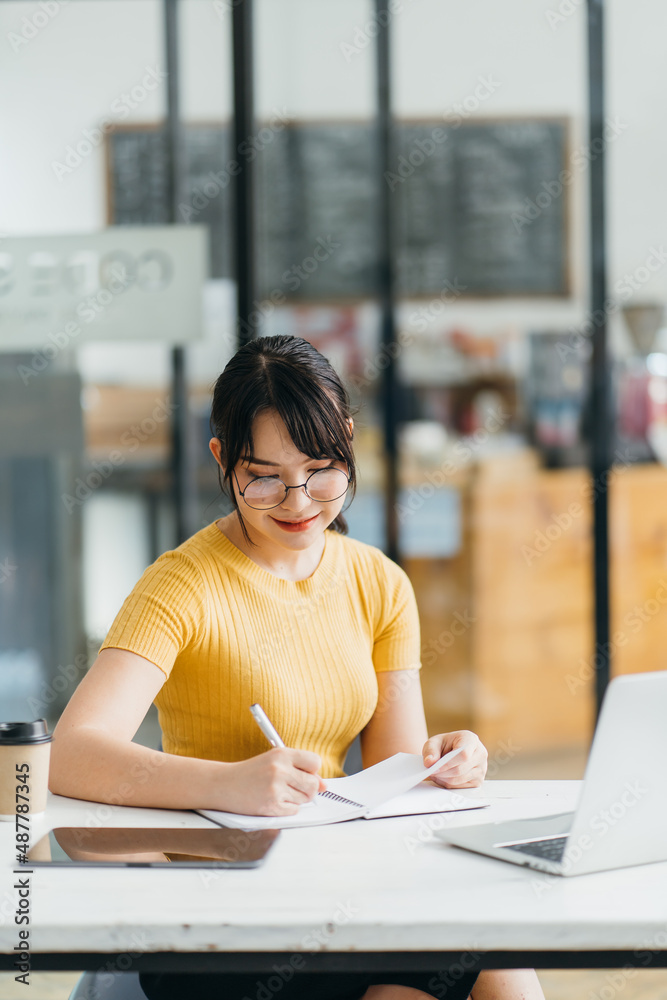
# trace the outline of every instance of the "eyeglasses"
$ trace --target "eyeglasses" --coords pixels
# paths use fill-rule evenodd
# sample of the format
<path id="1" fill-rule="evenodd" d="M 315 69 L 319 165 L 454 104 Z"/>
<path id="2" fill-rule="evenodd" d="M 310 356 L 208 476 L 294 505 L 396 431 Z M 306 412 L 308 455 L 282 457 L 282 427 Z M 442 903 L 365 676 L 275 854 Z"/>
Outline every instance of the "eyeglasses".
<path id="1" fill-rule="evenodd" d="M 297 486 L 288 486 L 280 480 L 273 477 L 260 477 L 251 481 L 242 491 L 235 471 L 234 473 L 239 493 L 247 505 L 254 509 L 267 510 L 281 505 L 287 497 L 289 490 L 303 488 L 309 498 L 317 502 L 331 502 L 343 496 L 347 491 L 351 479 L 341 469 L 327 468 L 313 472 L 304 483 Z"/>

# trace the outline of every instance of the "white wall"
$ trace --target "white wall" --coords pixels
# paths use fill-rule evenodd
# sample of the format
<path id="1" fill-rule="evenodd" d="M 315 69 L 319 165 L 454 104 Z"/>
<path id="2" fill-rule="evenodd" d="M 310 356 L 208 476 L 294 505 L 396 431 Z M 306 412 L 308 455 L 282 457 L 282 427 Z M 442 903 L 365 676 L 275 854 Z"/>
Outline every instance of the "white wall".
<path id="1" fill-rule="evenodd" d="M 41 13 L 38 3 L 7 2 L 0 5 L 0 43 L 2 47 L 0 91 L 4 96 L 1 118 L 6 152 L 0 163 L 0 190 L 12 196 L 3 198 L 2 225 L 11 234 L 75 232 L 99 228 L 106 224 L 103 151 L 101 145 L 70 174 L 58 179 L 51 164 L 64 160 L 67 145 L 80 141 L 84 127 L 90 129 L 105 118 L 115 117 L 110 106 L 125 91 L 138 84 L 147 69 L 163 64 L 161 48 L 160 4 L 155 0 L 108 2 L 83 0 L 65 5 L 27 42 L 14 51 L 9 34 L 19 34 L 25 17 L 32 19 Z M 164 112 L 164 89 L 162 85 L 133 111 L 128 109 L 127 121 L 157 121 Z"/>
<path id="2" fill-rule="evenodd" d="M 667 6 L 659 0 L 613 0 L 609 22 L 607 71 L 609 112 L 628 125 L 622 140 L 614 145 L 609 164 L 608 183 L 610 262 L 612 276 L 617 277 L 641 264 L 652 246 L 667 244 L 667 186 L 665 182 L 665 157 L 667 153 L 667 141 L 664 128 L 667 99 L 667 79 L 665 75 L 665 38 L 667 34 Z M 646 289 L 646 295 L 667 301 L 667 267 L 663 267 Z"/>
<path id="3" fill-rule="evenodd" d="M 88 129 L 112 115 L 112 103 L 140 80 L 149 68 L 163 65 L 159 0 L 70 0 L 16 52 L 9 38 L 41 10 L 38 3 L 8 1 L 0 4 L 0 114 L 5 153 L 0 159 L 1 231 L 12 233 L 82 231 L 105 224 L 105 173 L 102 149 L 97 149 L 69 175 L 58 181 L 51 165 Z M 480 107 L 478 115 L 564 115 L 572 120 L 574 148 L 585 143 L 585 4 L 570 0 L 575 12 L 551 25 L 561 0 L 404 0 L 393 18 L 396 112 L 401 117 L 443 116 L 473 91 L 480 77 L 492 76 L 500 86 Z M 625 128 L 608 149 L 610 286 L 626 272 L 635 270 L 667 235 L 667 192 L 663 177 L 665 142 L 662 121 L 667 89 L 664 77 L 663 39 L 667 33 L 667 6 L 663 0 L 610 0 L 608 7 L 608 118 L 620 118 Z M 372 7 L 366 0 L 257 0 L 257 102 L 260 115 L 278 107 L 299 118 L 364 118 L 371 114 L 373 101 L 373 45 L 369 29 Z M 230 49 L 231 14 L 212 0 L 182 0 L 183 109 L 190 120 L 227 118 L 231 104 Z M 564 326 L 584 318 L 587 292 L 586 211 L 587 174 L 581 174 L 571 193 L 572 299 L 460 301 L 449 308 L 448 321 L 479 332 Z M 133 347 L 113 365 L 107 351 L 103 369 L 112 376 L 118 364 L 132 372 L 152 371 L 158 380 L 166 376 L 164 354 Z M 157 121 L 164 113 L 164 87 L 160 87 L 129 113 L 124 121 Z M 661 267 L 635 297 L 667 301 L 667 267 Z M 198 377 L 219 364 L 224 353 L 212 342 L 191 361 Z M 621 320 L 611 325 L 616 339 L 623 340 Z M 81 356 L 94 368 L 94 348 Z"/>

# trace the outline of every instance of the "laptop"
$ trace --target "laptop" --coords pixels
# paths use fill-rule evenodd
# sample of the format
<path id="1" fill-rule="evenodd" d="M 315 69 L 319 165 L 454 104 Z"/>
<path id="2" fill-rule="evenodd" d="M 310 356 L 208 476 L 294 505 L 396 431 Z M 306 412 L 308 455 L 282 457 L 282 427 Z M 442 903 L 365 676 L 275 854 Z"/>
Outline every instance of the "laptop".
<path id="1" fill-rule="evenodd" d="M 577 806 L 574 812 L 435 831 L 437 836 L 451 845 L 555 875 L 571 876 L 667 860 L 667 671 L 618 676 L 610 682 L 604 698 Z"/>

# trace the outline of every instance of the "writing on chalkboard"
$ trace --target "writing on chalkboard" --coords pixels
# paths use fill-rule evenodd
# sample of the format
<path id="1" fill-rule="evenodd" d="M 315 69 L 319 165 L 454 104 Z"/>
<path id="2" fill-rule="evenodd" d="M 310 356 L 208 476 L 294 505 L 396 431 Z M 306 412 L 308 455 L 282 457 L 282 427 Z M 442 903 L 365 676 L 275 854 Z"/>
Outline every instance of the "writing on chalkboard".
<path id="1" fill-rule="evenodd" d="M 438 295 L 447 282 L 455 282 L 465 295 L 567 295 L 567 189 L 556 182 L 565 165 L 568 125 L 561 119 L 515 119 L 467 123 L 403 122 L 396 125 L 394 137 L 395 167 L 384 175 L 394 201 L 396 222 L 396 273 L 399 295 L 406 297 Z M 376 292 L 378 268 L 378 183 L 374 125 L 365 122 L 291 123 L 275 132 L 256 157 L 257 283 L 262 298 L 281 291 L 289 301 L 317 302 L 372 297 Z M 205 223 L 211 230 L 211 275 L 232 278 L 231 221 L 234 164 L 227 125 L 186 125 L 183 130 L 182 171 L 178 222 Z M 164 131 L 158 127 L 117 128 L 108 138 L 110 224 L 159 224 L 168 221 Z"/>

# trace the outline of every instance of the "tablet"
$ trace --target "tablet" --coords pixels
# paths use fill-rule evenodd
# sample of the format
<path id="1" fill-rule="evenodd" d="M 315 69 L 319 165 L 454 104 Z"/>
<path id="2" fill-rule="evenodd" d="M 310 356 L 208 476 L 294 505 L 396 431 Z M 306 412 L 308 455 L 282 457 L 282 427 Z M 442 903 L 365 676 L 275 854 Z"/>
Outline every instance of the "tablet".
<path id="1" fill-rule="evenodd" d="M 217 827 L 208 829 L 166 828 L 112 828 L 61 827 L 55 829 L 34 844 L 28 853 L 28 863 L 32 866 L 65 867 L 154 867 L 203 868 L 254 868 L 261 865 L 280 832 L 276 830 L 246 831 Z"/>

